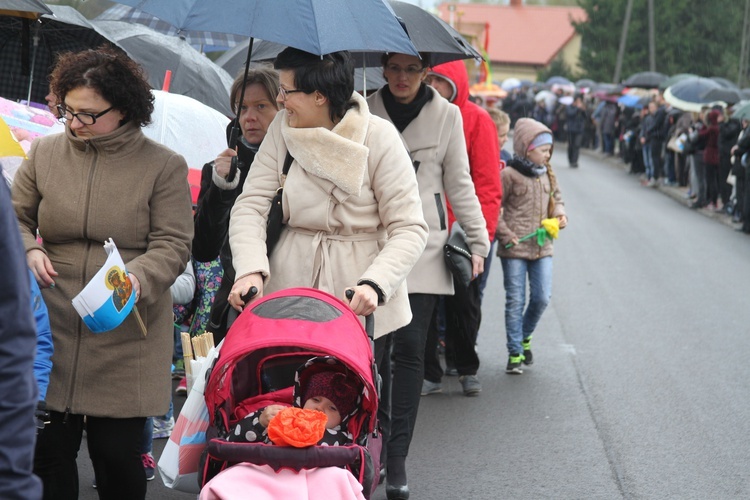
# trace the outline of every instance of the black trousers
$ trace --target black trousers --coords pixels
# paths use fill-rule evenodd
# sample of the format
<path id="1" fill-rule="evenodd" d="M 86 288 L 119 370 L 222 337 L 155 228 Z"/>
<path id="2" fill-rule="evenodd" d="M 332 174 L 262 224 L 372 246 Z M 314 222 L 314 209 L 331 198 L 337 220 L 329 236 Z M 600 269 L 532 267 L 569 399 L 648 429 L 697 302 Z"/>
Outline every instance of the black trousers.
<path id="1" fill-rule="evenodd" d="M 570 166 L 578 165 L 579 154 L 582 142 L 583 137 L 583 133 L 576 133 L 568 132 L 568 146 L 567 153 Z"/>
<path id="2" fill-rule="evenodd" d="M 146 477 L 141 458 L 141 443 L 146 417 L 120 419 L 87 417 L 85 425 L 89 454 L 94 468 L 99 498 L 103 500 L 137 500 L 146 498 Z M 66 421 L 63 413 L 51 412 L 51 420 L 38 437 L 35 454 L 34 473 L 41 478 L 44 486 L 44 500 L 64 500 L 77 499 L 79 494 L 78 470 L 76 460 L 81 443 L 84 426 L 84 416 L 69 414 Z"/>
<path id="3" fill-rule="evenodd" d="M 422 382 L 424 378 L 424 356 L 427 331 L 433 316 L 438 296 L 431 294 L 409 294 L 412 317 L 412 321 L 407 325 L 386 336 L 385 347 L 376 342 L 376 360 L 380 351 L 383 352 L 379 370 L 383 383 L 381 394 L 381 403 L 378 413 L 384 436 L 384 450 L 383 457 L 407 457 L 414 430 L 421 394 Z"/>
<path id="4" fill-rule="evenodd" d="M 662 178 L 665 176 L 663 155 L 662 157 L 664 146 L 664 141 L 662 140 L 652 138 L 651 143 L 653 170 L 654 179 L 659 180 L 657 179 Z"/>
<path id="5" fill-rule="evenodd" d="M 480 278 L 472 280 L 467 289 L 454 281 L 455 295 L 444 297 L 446 320 L 446 330 L 445 334 L 446 348 L 446 358 L 452 361 L 459 375 L 476 375 L 479 367 L 479 359 L 475 348 L 481 319 Z M 425 379 L 434 382 L 440 382 L 444 373 L 439 361 L 438 350 L 438 335 L 436 317 L 435 313 L 428 332 L 425 350 Z"/>

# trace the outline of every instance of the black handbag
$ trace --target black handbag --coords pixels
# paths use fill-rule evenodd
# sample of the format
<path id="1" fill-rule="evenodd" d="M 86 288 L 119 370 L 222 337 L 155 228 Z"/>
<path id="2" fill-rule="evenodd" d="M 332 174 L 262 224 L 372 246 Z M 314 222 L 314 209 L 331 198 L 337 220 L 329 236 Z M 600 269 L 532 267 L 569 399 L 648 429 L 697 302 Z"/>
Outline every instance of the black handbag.
<path id="1" fill-rule="evenodd" d="M 453 276 L 455 281 L 468 288 L 473 277 L 472 272 L 473 267 L 471 257 L 471 252 L 466 242 L 466 234 L 458 222 L 454 222 L 450 235 L 444 247 L 444 255 L 447 265 Z"/>
<path id="2" fill-rule="evenodd" d="M 266 237 L 267 255 L 270 255 L 278 242 L 283 225 L 283 209 L 282 205 L 283 185 L 293 160 L 291 155 L 287 150 L 282 172 L 282 181 L 281 185 L 277 190 L 273 199 L 271 205 L 267 220 L 267 232 Z"/>

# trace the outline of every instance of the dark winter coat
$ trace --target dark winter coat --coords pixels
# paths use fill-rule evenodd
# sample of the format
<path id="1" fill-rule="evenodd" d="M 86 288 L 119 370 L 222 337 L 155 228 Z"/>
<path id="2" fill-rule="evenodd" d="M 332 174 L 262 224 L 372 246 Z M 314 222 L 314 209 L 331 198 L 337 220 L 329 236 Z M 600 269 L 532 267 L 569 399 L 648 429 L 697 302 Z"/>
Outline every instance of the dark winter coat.
<path id="1" fill-rule="evenodd" d="M 196 261 L 208 262 L 220 257 L 223 275 L 219 289 L 214 297 L 208 330 L 214 333 L 218 341 L 226 334 L 226 311 L 228 307 L 228 297 L 235 280 L 235 272 L 232 262 L 232 255 L 228 236 L 230 212 L 237 198 L 241 193 L 251 165 L 256 153 L 240 140 L 237 144 L 239 163 L 238 173 L 232 188 L 214 174 L 213 162 L 207 163 L 202 170 L 200 191 L 194 221 L 194 235 L 192 253 Z M 227 136 L 228 140 L 234 120 L 227 127 Z"/>
<path id="2" fill-rule="evenodd" d="M 718 120 L 719 112 L 714 110 L 708 114 L 708 126 L 701 129 L 698 133 L 699 138 L 705 139 L 705 147 L 703 151 L 703 161 L 708 166 L 718 166 L 720 158 L 719 157 L 719 150 L 718 146 L 719 130 Z"/>

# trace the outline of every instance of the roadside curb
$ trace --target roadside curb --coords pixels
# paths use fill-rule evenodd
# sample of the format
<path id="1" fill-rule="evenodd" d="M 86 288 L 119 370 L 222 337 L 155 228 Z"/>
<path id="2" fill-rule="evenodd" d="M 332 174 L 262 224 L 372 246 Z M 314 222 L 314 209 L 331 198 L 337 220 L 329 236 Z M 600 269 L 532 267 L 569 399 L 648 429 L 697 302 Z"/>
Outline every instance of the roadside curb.
<path id="1" fill-rule="evenodd" d="M 648 189 L 655 189 L 670 197 L 690 210 L 688 194 L 688 187 L 666 186 L 660 183 L 656 186 Z M 582 148 L 581 153 L 589 157 L 606 163 L 612 166 L 617 167 L 627 172 L 629 168 L 628 164 L 624 163 L 618 156 L 608 156 L 598 151 L 587 150 Z M 739 224 L 733 223 L 730 216 L 720 211 L 716 211 L 706 208 L 695 209 L 696 212 L 734 229 L 741 226 Z M 631 175 L 634 181 L 639 182 L 639 175 Z"/>

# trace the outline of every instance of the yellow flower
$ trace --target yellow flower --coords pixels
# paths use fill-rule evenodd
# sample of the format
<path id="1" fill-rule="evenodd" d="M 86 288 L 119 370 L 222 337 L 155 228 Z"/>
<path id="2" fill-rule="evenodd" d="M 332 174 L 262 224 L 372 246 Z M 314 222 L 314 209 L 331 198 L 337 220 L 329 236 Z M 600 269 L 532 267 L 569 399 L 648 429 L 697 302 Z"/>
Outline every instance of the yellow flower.
<path id="1" fill-rule="evenodd" d="M 557 218 L 548 218 L 541 221 L 541 225 L 546 231 L 551 238 L 554 239 L 558 238 L 559 230 L 559 222 Z"/>

